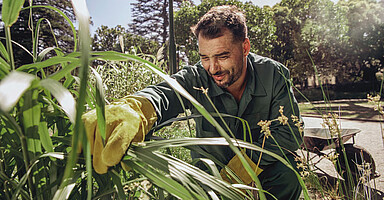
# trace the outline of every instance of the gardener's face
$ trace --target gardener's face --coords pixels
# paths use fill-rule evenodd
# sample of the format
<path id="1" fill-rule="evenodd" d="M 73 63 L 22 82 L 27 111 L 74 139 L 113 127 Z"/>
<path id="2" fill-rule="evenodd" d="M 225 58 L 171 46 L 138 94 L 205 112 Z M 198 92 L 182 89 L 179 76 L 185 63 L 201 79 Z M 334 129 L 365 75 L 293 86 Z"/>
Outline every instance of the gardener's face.
<path id="1" fill-rule="evenodd" d="M 234 41 L 232 33 L 228 30 L 225 30 L 223 35 L 217 38 L 211 39 L 204 38 L 200 33 L 198 38 L 199 44 L 199 52 L 202 64 L 205 69 L 208 73 L 214 80 L 217 85 L 222 88 L 227 88 L 242 85 L 245 79 L 246 67 L 246 58 L 249 52 L 250 46 L 249 39 L 247 38 L 242 42 Z"/>

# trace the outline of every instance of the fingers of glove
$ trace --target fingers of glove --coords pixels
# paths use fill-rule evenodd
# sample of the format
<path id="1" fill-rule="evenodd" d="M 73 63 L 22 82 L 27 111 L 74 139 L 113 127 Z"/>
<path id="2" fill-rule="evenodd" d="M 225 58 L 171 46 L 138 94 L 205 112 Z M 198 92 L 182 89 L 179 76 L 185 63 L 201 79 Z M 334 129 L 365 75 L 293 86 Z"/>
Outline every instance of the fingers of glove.
<path id="1" fill-rule="evenodd" d="M 146 134 L 148 132 L 145 132 L 145 128 L 144 121 L 146 121 L 145 119 L 141 121 L 139 125 L 139 128 L 137 133 L 132 140 L 132 142 L 143 142 Z"/>
<path id="2" fill-rule="evenodd" d="M 84 125 L 88 141 L 90 142 L 91 150 L 91 154 L 93 154 L 94 144 L 95 140 L 95 136 L 97 125 L 97 119 L 96 110 L 92 110 L 82 115 L 82 118 Z"/>
<path id="3" fill-rule="evenodd" d="M 108 168 L 108 166 L 103 162 L 102 157 L 102 153 L 104 148 L 102 142 L 101 137 L 99 133 L 98 128 L 95 135 L 95 139 L 93 153 L 93 166 L 95 170 L 98 174 L 104 174 L 107 172 Z M 92 149 L 91 150 L 92 152 Z"/>
<path id="4" fill-rule="evenodd" d="M 139 115 L 135 112 L 126 104 L 125 109 L 124 121 L 120 122 L 113 130 L 110 136 L 107 141 L 104 149 L 102 152 L 102 160 L 106 165 L 111 166 L 118 164 L 128 148 L 132 140 L 140 129 L 141 119 Z"/>
<path id="5" fill-rule="evenodd" d="M 246 170 L 240 160 L 238 156 L 237 155 L 233 157 L 227 165 L 227 167 L 231 169 L 243 182 L 244 184 L 248 184 L 252 182 L 253 181 L 251 177 Z M 243 154 L 243 155 L 247 161 L 250 166 L 256 174 L 257 175 L 258 175 L 263 171 L 260 167 L 259 169 L 256 164 L 245 154 Z M 223 168 L 220 173 L 223 179 L 227 181 L 230 180 L 227 178 L 231 178 L 231 175 L 230 177 L 224 168 Z"/>

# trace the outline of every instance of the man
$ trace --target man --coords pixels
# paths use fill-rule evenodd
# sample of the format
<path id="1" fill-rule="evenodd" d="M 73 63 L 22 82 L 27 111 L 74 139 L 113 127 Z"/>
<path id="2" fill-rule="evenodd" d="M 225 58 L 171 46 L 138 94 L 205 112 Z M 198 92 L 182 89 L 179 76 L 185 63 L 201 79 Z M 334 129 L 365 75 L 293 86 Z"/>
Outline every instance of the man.
<path id="1" fill-rule="evenodd" d="M 186 90 L 210 112 L 215 113 L 215 108 L 221 113 L 239 117 L 248 121 L 251 131 L 250 135 L 244 135 L 244 128 L 240 120 L 233 117 L 226 117 L 225 121 L 237 139 L 244 140 L 255 144 L 284 157 L 282 151 L 294 167 L 296 167 L 292 153 L 297 150 L 302 140 L 299 130 L 291 119 L 288 120 L 289 126 L 273 119 L 283 116 L 299 116 L 298 106 L 288 83 L 289 77 L 289 72 L 283 65 L 273 60 L 250 53 L 251 44 L 247 36 L 247 29 L 244 15 L 235 6 L 220 6 L 213 8 L 200 19 L 196 26 L 192 28 L 195 35 L 198 39 L 200 62 L 193 66 L 186 67 L 173 76 Z M 93 162 L 96 172 L 105 173 L 109 167 L 117 164 L 127 149 L 131 141 L 141 141 L 149 130 L 159 124 L 184 112 L 181 104 L 175 93 L 167 83 L 163 82 L 157 85 L 150 86 L 107 107 L 106 111 L 107 129 L 107 139 L 105 148 L 102 147 L 100 136 L 98 137 L 95 110 L 84 115 L 84 120 L 88 137 L 91 141 L 91 148 L 93 152 Z M 298 199 L 301 191 L 301 187 L 294 172 L 273 157 L 263 154 L 259 160 L 260 153 L 255 151 L 247 151 L 245 155 L 255 170 L 258 170 L 260 180 L 263 188 L 279 199 Z M 228 146 L 201 146 L 201 149 L 232 169 L 248 184 L 250 179 L 243 170 L 239 160 Z M 196 137 L 221 137 L 215 128 L 206 120 L 199 116 L 196 120 Z M 258 124 L 260 120 L 273 120 L 269 127 L 270 133 L 277 142 L 281 150 L 273 139 L 264 137 Z M 185 107 L 190 109 L 195 114 L 200 114 L 187 100 L 183 99 Z M 192 152 L 192 158 L 203 157 L 196 152 Z M 207 89 L 208 98 L 200 89 Z M 226 173 L 222 170 L 223 178 L 229 181 L 226 177 Z"/>

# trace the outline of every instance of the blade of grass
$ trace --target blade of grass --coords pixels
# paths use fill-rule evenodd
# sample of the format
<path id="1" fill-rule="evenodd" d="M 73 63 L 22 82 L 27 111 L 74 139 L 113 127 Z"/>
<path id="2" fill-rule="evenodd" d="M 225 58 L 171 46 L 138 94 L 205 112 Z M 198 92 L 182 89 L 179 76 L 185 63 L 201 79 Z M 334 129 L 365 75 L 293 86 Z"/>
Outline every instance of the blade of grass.
<path id="1" fill-rule="evenodd" d="M 183 146 L 192 146 L 197 144 L 202 145 L 229 145 L 228 141 L 224 138 L 181 138 L 177 139 L 172 139 L 161 141 L 150 142 L 146 142 L 146 145 L 139 148 L 146 148 L 152 151 L 158 150 L 160 148 L 178 147 Z M 232 143 L 235 146 L 261 152 L 269 155 L 273 157 L 281 162 L 295 173 L 300 183 L 303 188 L 304 196 L 306 199 L 310 199 L 307 193 L 306 187 L 299 173 L 292 167 L 288 161 L 276 154 L 250 143 L 240 140 L 236 140 L 231 137 Z"/>
<path id="2" fill-rule="evenodd" d="M 2 5 L 2 20 L 4 24 L 4 26 L 8 26 L 9 27 L 13 25 L 16 22 L 19 15 L 19 13 L 23 5 L 24 1 L 25 0 L 3 0 Z"/>
<path id="3" fill-rule="evenodd" d="M 40 123 L 41 113 L 41 108 L 39 103 L 37 99 L 39 94 L 38 90 L 34 89 L 30 90 L 29 90 L 24 94 L 23 101 L 23 105 L 21 110 L 23 118 L 22 119 L 22 123 L 27 142 L 27 147 L 32 159 L 36 156 L 40 154 L 41 154 L 41 144 L 39 136 L 39 132 L 38 128 Z"/>
<path id="4" fill-rule="evenodd" d="M 17 46 L 23 50 L 27 53 L 33 58 L 33 56 L 31 52 L 26 48 L 22 45 L 16 42 L 11 40 L 11 43 Z M 0 39 L 7 40 L 6 37 L 0 37 Z M 11 60 L 11 56 L 9 54 L 9 61 L 7 62 L 11 63 L 10 60 Z"/>
<path id="5" fill-rule="evenodd" d="M 134 162 L 130 160 L 124 160 L 123 162 L 130 167 L 135 170 L 147 177 L 151 180 L 153 181 L 153 183 L 169 192 L 171 194 L 181 199 L 204 199 L 195 195 L 191 195 L 190 192 L 177 182 L 170 178 L 160 173 L 159 173 L 140 162 Z"/>
<path id="6" fill-rule="evenodd" d="M 92 167 L 91 149 L 90 144 L 89 142 L 83 142 L 86 149 L 86 161 L 87 179 L 87 200 L 91 200 L 93 195 L 93 190 Z"/>
<path id="7" fill-rule="evenodd" d="M 58 48 L 55 47 L 50 47 L 43 49 L 37 56 L 36 60 L 37 62 L 41 62 L 43 59 L 49 52 L 53 51 L 57 52 L 54 50 Z"/>
<path id="8" fill-rule="evenodd" d="M 80 46 L 81 54 L 81 64 L 79 76 L 80 80 L 79 96 L 77 101 L 76 108 L 76 116 L 72 140 L 73 142 L 71 151 L 69 157 L 67 161 L 67 165 L 64 172 L 63 181 L 60 186 L 59 191 L 55 195 L 55 197 L 60 197 L 60 194 L 63 190 L 68 185 L 73 173 L 72 169 L 76 162 L 77 162 L 78 156 L 77 154 L 78 142 L 84 143 L 88 141 L 84 135 L 84 126 L 81 118 L 84 111 L 85 110 L 84 105 L 86 101 L 87 95 L 87 91 L 88 73 L 89 67 L 90 45 L 91 44 L 89 28 L 90 16 L 86 4 L 85 0 L 73 0 L 72 3 L 76 16 L 76 17 L 79 22 Z"/>
<path id="9" fill-rule="evenodd" d="M 24 93 L 31 85 L 33 80 L 35 80 L 35 76 L 25 73 L 21 72 L 13 71 L 6 77 L 0 82 L 0 109 L 4 111 L 4 112 L 8 112 L 13 108 Z"/>
<path id="10" fill-rule="evenodd" d="M 116 187 L 119 200 L 120 199 L 125 199 L 124 189 L 122 184 L 121 182 L 121 178 L 119 173 L 114 170 L 113 170 L 110 172 L 107 173 L 112 177 L 112 180 Z"/>
<path id="11" fill-rule="evenodd" d="M 65 13 L 60 10 L 59 9 L 52 6 L 44 5 L 33 5 L 35 6 L 31 6 L 23 8 L 24 11 L 24 9 L 39 8 L 44 8 L 53 10 L 60 14 L 68 23 L 70 26 L 73 34 L 74 40 L 73 38 L 74 43 L 74 47 L 73 51 L 76 51 L 77 49 L 77 43 L 78 39 L 77 36 L 77 32 L 75 28 L 75 27 L 72 22 Z"/>
<path id="12" fill-rule="evenodd" d="M 71 76 L 71 71 L 77 68 L 80 64 L 80 60 L 76 60 L 78 61 L 74 61 L 69 64 L 62 64 L 62 69 L 58 71 L 53 74 L 52 74 L 47 77 L 58 81 L 64 77 L 67 77 L 64 83 L 65 88 L 66 87 L 68 87 L 71 85 L 72 81 L 70 81 L 74 78 L 68 76 Z"/>
<path id="13" fill-rule="evenodd" d="M 72 123 L 75 123 L 76 113 L 76 108 L 75 110 L 76 105 L 75 101 L 71 93 L 65 88 L 57 81 L 48 78 L 41 81 L 40 80 L 40 85 L 42 86 L 52 93 L 52 94 L 57 100 L 60 104 L 62 108 Z"/>
<path id="14" fill-rule="evenodd" d="M 40 25 L 43 20 L 45 20 L 50 28 L 50 29 L 52 36 L 54 39 L 56 47 L 58 47 L 58 45 L 57 40 L 52 28 L 51 24 L 49 20 L 45 18 L 40 18 L 37 23 L 36 25 L 36 29 L 34 33 L 33 42 L 33 50 L 32 50 L 35 61 L 39 62 L 39 60 L 40 62 L 46 53 L 44 53 L 42 57 L 40 54 L 42 53 L 38 54 L 37 55 L 38 45 L 40 30 Z M 42 51 L 43 53 L 47 48 Z M 53 47 L 48 47 L 51 48 L 55 48 Z"/>
<path id="15" fill-rule="evenodd" d="M 47 152 L 54 152 L 52 140 L 49 134 L 48 127 L 48 125 L 46 121 L 41 121 L 39 124 L 39 131 L 41 143 L 44 148 Z"/>
<path id="16" fill-rule="evenodd" d="M 17 71 L 22 71 L 37 70 L 35 71 L 42 69 L 42 68 L 51 66 L 64 63 L 80 61 L 78 60 L 80 59 L 71 57 L 65 56 L 56 56 L 41 62 L 24 65 L 18 68 Z"/>
<path id="17" fill-rule="evenodd" d="M 27 172 L 21 179 L 13 195 L 12 200 L 16 200 L 18 197 L 20 191 L 24 185 L 26 181 L 30 176 L 32 171 L 32 168 L 39 162 L 41 158 L 48 157 L 53 157 L 57 159 L 64 159 L 64 154 L 56 152 L 51 152 L 53 153 L 47 153 L 40 156 L 33 160 L 31 165 L 27 171 Z"/>
<path id="18" fill-rule="evenodd" d="M 15 69 L 13 53 L 11 41 L 11 36 L 10 27 L 16 22 L 19 15 L 19 13 L 23 5 L 24 1 L 25 0 L 3 0 L 2 5 L 2 20 L 4 24 L 5 30 L 6 39 L 6 43 L 8 54 L 10 59 L 9 60 L 12 71 L 13 70 Z"/>
<path id="19" fill-rule="evenodd" d="M 103 83 L 101 78 L 99 74 L 95 69 L 91 68 L 96 80 L 96 104 L 97 122 L 100 134 L 100 136 L 101 134 L 103 145 L 106 138 L 105 111 L 105 92 L 103 87 Z"/>
<path id="20" fill-rule="evenodd" d="M 4 44 L 0 42 L 0 55 L 4 58 L 6 62 L 9 62 L 10 61 L 9 54 L 8 54 L 6 49 L 4 45 L 2 45 Z"/>
<path id="21" fill-rule="evenodd" d="M 11 69 L 10 65 L 2 58 L 0 56 L 0 70 L 3 74 L 4 76 L 8 74 Z M 1 45 L 1 41 L 0 43 Z"/>

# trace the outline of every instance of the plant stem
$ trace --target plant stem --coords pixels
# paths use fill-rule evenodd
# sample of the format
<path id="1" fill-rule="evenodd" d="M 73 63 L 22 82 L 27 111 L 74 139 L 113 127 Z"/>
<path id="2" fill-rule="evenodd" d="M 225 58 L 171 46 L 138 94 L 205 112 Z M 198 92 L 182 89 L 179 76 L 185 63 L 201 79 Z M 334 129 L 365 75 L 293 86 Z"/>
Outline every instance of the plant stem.
<path id="1" fill-rule="evenodd" d="M 14 58 L 13 53 L 11 40 L 11 36 L 10 27 L 8 26 L 6 27 L 5 28 L 6 41 L 7 51 L 9 55 L 11 68 L 13 70 L 15 70 Z"/>
<path id="2" fill-rule="evenodd" d="M 29 169 L 30 162 L 29 159 L 27 145 L 26 138 L 23 134 L 20 138 L 22 151 L 24 160 L 24 162 L 26 170 L 27 172 Z M 31 176 L 28 176 L 28 186 L 30 190 L 30 194 L 33 200 L 34 194 L 34 187 Z"/>
<path id="3" fill-rule="evenodd" d="M 0 173 L 1 173 L 5 174 L 4 159 L 4 154 L 2 149 L 0 149 Z M 7 186 L 8 182 L 6 181 L 3 182 L 4 192 L 7 199 L 10 199 L 8 192 Z"/>

